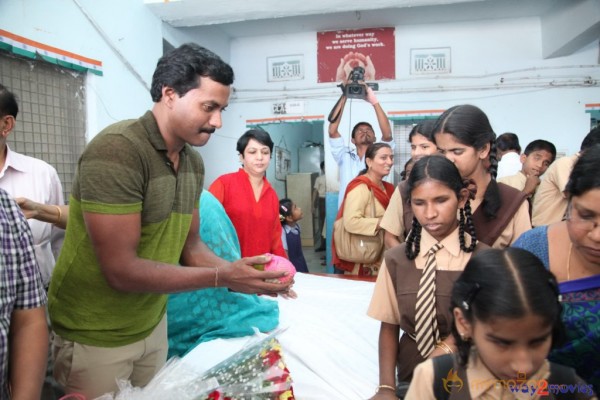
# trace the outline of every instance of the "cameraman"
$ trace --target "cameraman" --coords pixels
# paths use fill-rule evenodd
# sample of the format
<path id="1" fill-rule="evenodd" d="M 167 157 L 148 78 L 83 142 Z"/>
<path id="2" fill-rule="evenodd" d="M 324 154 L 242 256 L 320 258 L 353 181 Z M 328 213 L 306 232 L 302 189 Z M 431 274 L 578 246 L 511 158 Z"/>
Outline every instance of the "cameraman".
<path id="1" fill-rule="evenodd" d="M 365 168 L 365 153 L 368 146 L 376 141 L 375 133 L 371 124 L 367 122 L 360 122 L 356 124 L 352 130 L 351 138 L 351 142 L 355 145 L 355 149 L 351 149 L 345 142 L 338 130 L 347 98 L 345 91 L 341 98 L 336 104 L 330 115 L 337 115 L 337 118 L 329 125 L 328 130 L 332 155 L 339 167 L 340 187 L 339 186 L 338 210 L 343 200 L 347 184 L 354 178 Z M 392 135 L 392 129 L 390 123 L 373 90 L 365 84 L 366 94 L 365 101 L 369 102 L 374 108 L 379 126 L 382 133 L 382 141 L 388 143 L 394 151 L 395 146 Z M 386 180 L 389 180 L 393 174 L 389 174 Z M 342 84 L 347 85 L 347 81 Z"/>

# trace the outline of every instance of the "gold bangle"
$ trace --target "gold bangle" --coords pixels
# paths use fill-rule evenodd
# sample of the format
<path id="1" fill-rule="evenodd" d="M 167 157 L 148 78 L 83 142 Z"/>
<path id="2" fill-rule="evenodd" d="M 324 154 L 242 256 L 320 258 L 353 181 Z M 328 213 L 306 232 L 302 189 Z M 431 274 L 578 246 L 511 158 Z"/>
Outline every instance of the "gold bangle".
<path id="1" fill-rule="evenodd" d="M 56 225 L 61 223 L 62 215 L 62 211 L 60 207 L 56 205 L 52 205 L 57 209 L 58 213 L 57 221 L 53 223 Z"/>
<path id="2" fill-rule="evenodd" d="M 219 270 L 217 266 L 214 267 L 215 271 L 215 280 L 214 287 L 217 288 L 218 286 L 218 284 Z"/>
<path id="3" fill-rule="evenodd" d="M 441 348 L 446 354 L 450 354 L 454 353 L 453 349 L 446 343 L 443 341 L 439 341 L 435 346 L 435 348 Z"/>
<path id="4" fill-rule="evenodd" d="M 396 388 L 392 386 L 388 385 L 378 385 L 377 389 L 377 393 L 380 389 L 385 389 L 390 390 L 395 392 L 396 390 Z"/>

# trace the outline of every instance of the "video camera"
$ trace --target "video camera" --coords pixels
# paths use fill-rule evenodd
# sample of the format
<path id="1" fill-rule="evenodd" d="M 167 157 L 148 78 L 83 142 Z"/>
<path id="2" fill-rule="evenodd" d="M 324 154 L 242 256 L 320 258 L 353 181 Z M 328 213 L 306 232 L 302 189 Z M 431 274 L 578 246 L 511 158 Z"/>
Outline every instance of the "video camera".
<path id="1" fill-rule="evenodd" d="M 378 90 L 378 83 L 363 82 L 364 80 L 364 67 L 357 66 L 351 71 L 349 75 L 348 82 L 346 85 L 340 85 L 343 91 L 344 95 L 348 98 L 366 99 L 367 95 L 366 89 L 368 85 L 373 90 Z"/>

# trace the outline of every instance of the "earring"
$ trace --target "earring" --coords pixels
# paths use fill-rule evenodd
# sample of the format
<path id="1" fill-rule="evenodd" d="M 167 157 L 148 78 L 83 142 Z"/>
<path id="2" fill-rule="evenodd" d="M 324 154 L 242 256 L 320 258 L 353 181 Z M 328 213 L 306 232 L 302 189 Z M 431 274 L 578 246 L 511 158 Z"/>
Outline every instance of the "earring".
<path id="1" fill-rule="evenodd" d="M 460 335 L 461 340 L 465 342 L 469 340 L 469 337 L 465 334 L 461 332 L 459 332 L 459 337 Z"/>

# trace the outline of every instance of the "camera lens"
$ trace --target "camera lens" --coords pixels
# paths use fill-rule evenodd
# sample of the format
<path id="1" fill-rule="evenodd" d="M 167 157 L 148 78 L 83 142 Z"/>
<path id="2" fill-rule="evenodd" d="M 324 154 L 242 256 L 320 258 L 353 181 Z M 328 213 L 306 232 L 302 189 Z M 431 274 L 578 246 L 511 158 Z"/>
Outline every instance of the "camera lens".
<path id="1" fill-rule="evenodd" d="M 358 83 L 360 81 L 364 80 L 364 70 L 361 66 L 357 66 L 350 72 L 349 79 L 351 81 L 354 83 Z"/>

